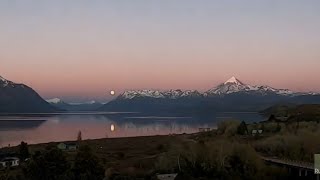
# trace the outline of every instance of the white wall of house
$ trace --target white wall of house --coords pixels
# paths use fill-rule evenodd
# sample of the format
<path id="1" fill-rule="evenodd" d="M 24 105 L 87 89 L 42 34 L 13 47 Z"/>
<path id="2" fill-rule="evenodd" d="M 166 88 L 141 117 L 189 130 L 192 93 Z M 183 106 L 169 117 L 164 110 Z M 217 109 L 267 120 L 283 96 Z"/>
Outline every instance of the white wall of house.
<path id="1" fill-rule="evenodd" d="M 19 166 L 19 159 L 18 158 L 14 158 L 9 160 L 4 160 L 0 162 L 0 165 L 3 167 L 12 167 Z"/>

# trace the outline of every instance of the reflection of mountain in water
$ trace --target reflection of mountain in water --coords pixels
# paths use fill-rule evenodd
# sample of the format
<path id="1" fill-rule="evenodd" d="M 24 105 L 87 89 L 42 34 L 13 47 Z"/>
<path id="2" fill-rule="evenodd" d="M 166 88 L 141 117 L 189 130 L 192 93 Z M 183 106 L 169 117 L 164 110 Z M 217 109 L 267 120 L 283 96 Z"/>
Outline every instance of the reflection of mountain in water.
<path id="1" fill-rule="evenodd" d="M 142 113 L 131 114 L 121 115 L 115 114 L 109 115 L 105 115 L 106 124 L 110 123 L 116 127 L 114 132 L 110 132 L 109 137 L 132 136 L 156 135 L 165 134 L 189 133 L 198 132 L 198 128 L 216 128 L 218 122 L 225 120 L 232 119 L 244 120 L 248 123 L 256 122 L 262 120 L 262 118 L 259 114 L 255 113 L 228 112 L 221 112 L 223 113 L 206 114 L 194 116 L 186 116 L 186 114 L 161 114 L 153 115 Z"/>
<path id="2" fill-rule="evenodd" d="M 13 120 L 7 119 L 9 120 L 0 120 L 0 131 L 20 130 L 31 129 L 37 128 L 38 127 L 46 121 L 44 120 Z"/>
<path id="3" fill-rule="evenodd" d="M 231 112 L 197 115 L 189 116 L 189 114 L 171 114 L 167 113 L 163 114 L 139 113 L 125 113 L 107 112 L 105 113 L 78 113 L 46 114 L 23 116 L 12 116 L 0 117 L 0 145 L 14 144 L 18 144 L 22 141 L 28 142 L 30 144 L 50 142 L 56 142 L 70 140 L 76 140 L 78 132 L 81 131 L 83 139 L 95 139 L 108 137 L 109 138 L 143 136 L 172 134 L 191 133 L 198 132 L 200 128 L 215 128 L 218 122 L 228 119 L 236 119 L 245 121 L 249 123 L 261 121 L 262 117 L 256 113 Z"/>
<path id="4" fill-rule="evenodd" d="M 119 124 L 124 124 L 130 122 L 137 124 L 152 124 L 156 123 L 167 124 L 173 124 L 171 123 L 194 125 L 208 123 L 208 122 L 217 124 L 219 121 L 226 120 L 235 119 L 249 123 L 255 122 L 263 120 L 263 118 L 260 114 L 256 113 L 244 112 L 218 112 L 220 113 L 202 114 L 193 115 L 187 114 L 173 114 L 168 113 L 164 114 L 165 113 L 151 114 L 142 113 L 130 114 L 114 114 L 104 115 L 104 117 L 113 121 Z"/>

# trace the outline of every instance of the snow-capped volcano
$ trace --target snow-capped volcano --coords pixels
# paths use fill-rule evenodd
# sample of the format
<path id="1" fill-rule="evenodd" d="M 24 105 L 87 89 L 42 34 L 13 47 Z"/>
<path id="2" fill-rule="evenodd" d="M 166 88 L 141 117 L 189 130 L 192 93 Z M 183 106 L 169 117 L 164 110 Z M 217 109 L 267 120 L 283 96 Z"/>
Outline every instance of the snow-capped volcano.
<path id="1" fill-rule="evenodd" d="M 241 81 L 234 77 L 231 77 L 230 79 L 214 88 L 209 90 L 206 93 L 205 91 L 205 95 L 217 95 L 228 94 L 243 91 L 248 91 L 252 89 L 253 89 L 253 87 L 249 85 L 247 85 L 241 82 Z"/>
<path id="2" fill-rule="evenodd" d="M 270 93 L 278 94 L 279 95 L 291 95 L 295 94 L 291 91 L 287 89 L 279 89 L 273 88 L 269 86 L 265 86 L 249 85 L 242 82 L 236 78 L 235 77 L 231 77 L 230 79 L 214 88 L 209 90 L 206 92 L 205 93 L 206 96 L 215 95 L 223 95 L 235 93 L 239 92 L 252 93 L 257 93 L 263 95 Z"/>
<path id="3" fill-rule="evenodd" d="M 244 83 L 243 83 L 235 77 L 234 76 L 232 77 L 222 84 L 226 84 L 224 85 L 229 84 L 235 84 L 241 86 L 239 85 L 244 85 Z"/>

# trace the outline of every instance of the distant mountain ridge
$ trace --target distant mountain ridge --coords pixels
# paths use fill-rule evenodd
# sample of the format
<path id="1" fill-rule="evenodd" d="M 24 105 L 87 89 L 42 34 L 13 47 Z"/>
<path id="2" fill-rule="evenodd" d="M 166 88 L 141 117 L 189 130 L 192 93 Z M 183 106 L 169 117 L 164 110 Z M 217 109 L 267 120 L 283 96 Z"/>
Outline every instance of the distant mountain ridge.
<path id="1" fill-rule="evenodd" d="M 234 77 L 203 93 L 196 90 L 168 90 L 164 91 L 154 90 L 133 90 L 125 91 L 113 100 L 106 104 L 103 104 L 93 101 L 85 103 L 67 103 L 58 98 L 48 100 L 48 102 L 41 98 L 39 94 L 29 87 L 25 85 L 12 82 L 0 76 L 0 113 L 42 113 L 55 112 L 63 110 L 74 111 L 121 111 L 156 112 L 160 111 L 165 112 L 198 112 L 221 111 L 259 111 L 276 104 L 320 104 L 320 94 L 311 92 L 294 92 L 287 89 L 278 89 L 267 86 L 259 86 L 246 84 Z"/>
<path id="2" fill-rule="evenodd" d="M 101 107 L 104 104 L 95 101 L 91 101 L 82 103 L 69 103 L 65 102 L 59 98 L 52 98 L 54 99 L 50 99 L 46 100 L 47 102 L 56 107 L 60 109 L 66 110 L 69 111 L 94 111 Z"/>
<path id="3" fill-rule="evenodd" d="M 158 98 L 162 98 L 175 99 L 187 97 L 199 97 L 203 95 L 199 92 L 195 90 L 191 90 L 183 91 L 179 89 L 175 90 L 162 91 L 154 90 L 132 90 L 126 91 L 117 97 L 120 99 L 132 99 L 141 97 Z"/>
<path id="4" fill-rule="evenodd" d="M 15 83 L 4 78 L 0 76 L 0 113 L 35 113 L 54 112 L 59 111 L 59 109 L 52 106 L 40 97 L 40 95 L 31 88 L 26 85 L 22 84 Z"/>
<path id="5" fill-rule="evenodd" d="M 129 90 L 124 92 L 112 101 L 103 106 L 98 110 L 112 110 L 147 111 L 151 110 L 172 111 L 170 110 L 179 111 L 208 111 L 212 110 L 223 111 L 257 111 L 277 103 L 287 102 L 292 103 L 320 103 L 320 94 L 311 92 L 296 92 L 286 89 L 279 89 L 268 86 L 250 85 L 244 83 L 235 77 L 231 77 L 231 78 L 215 87 L 206 91 L 203 94 L 196 90 L 188 90 L 184 91 L 179 89 L 162 91 L 156 90 Z"/>
<path id="6" fill-rule="evenodd" d="M 158 90 L 129 90 L 122 93 L 116 98 L 123 99 L 131 99 L 144 97 L 155 98 L 162 98 L 175 99 L 187 97 L 200 97 L 221 96 L 236 93 L 258 94 L 263 95 L 273 94 L 287 96 L 311 95 L 319 95 L 319 93 L 309 92 L 294 92 L 288 89 L 278 89 L 268 86 L 252 85 L 246 84 L 242 82 L 235 77 L 231 77 L 230 79 L 223 83 L 222 83 L 215 87 L 203 93 L 196 90 L 189 90 L 183 91 L 179 89 L 175 90 L 160 91 Z"/>

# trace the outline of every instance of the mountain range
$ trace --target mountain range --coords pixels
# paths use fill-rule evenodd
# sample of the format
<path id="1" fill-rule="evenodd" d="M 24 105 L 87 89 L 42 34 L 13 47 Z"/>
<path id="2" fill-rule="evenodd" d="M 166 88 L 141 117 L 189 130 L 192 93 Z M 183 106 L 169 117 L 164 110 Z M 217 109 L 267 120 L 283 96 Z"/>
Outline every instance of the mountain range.
<path id="1" fill-rule="evenodd" d="M 95 101 L 91 101 L 82 103 L 69 103 L 65 102 L 62 100 L 58 98 L 55 98 L 51 99 L 45 100 L 53 106 L 57 108 L 69 111 L 94 111 L 101 107 L 104 104 Z"/>
<path id="2" fill-rule="evenodd" d="M 26 85 L 13 82 L 0 77 L 0 113 L 27 113 L 54 112 L 66 110 L 71 111 L 127 111 L 150 112 L 182 112 L 199 113 L 215 111 L 259 111 L 275 104 L 320 104 L 320 94 L 311 92 L 294 92 L 287 89 L 279 89 L 268 86 L 252 85 L 247 84 L 234 77 L 217 86 L 202 93 L 196 90 L 168 90 L 164 91 L 154 90 L 131 90 L 125 91 L 113 100 L 105 104 L 102 104 L 94 101 L 83 103 L 67 103 L 58 98 L 47 100 L 42 99 L 38 93 Z"/>
<path id="3" fill-rule="evenodd" d="M 132 111 L 164 111 L 168 112 L 170 111 L 187 112 L 226 111 L 257 111 L 278 103 L 320 103 L 320 94 L 311 92 L 294 92 L 287 89 L 278 89 L 268 86 L 246 84 L 235 77 L 231 77 L 231 78 L 215 87 L 203 93 L 195 90 L 188 90 L 184 91 L 180 90 L 170 90 L 166 91 L 152 90 L 133 90 L 125 91 L 112 101 L 102 106 L 99 110 L 103 111 L 108 110 L 117 111 L 121 110 Z"/>
<path id="4" fill-rule="evenodd" d="M 289 96 L 312 95 L 319 95 L 319 93 L 307 92 L 308 93 L 298 92 L 294 92 L 287 89 L 279 89 L 273 88 L 269 86 L 261 86 L 245 84 L 236 78 L 234 76 L 225 82 L 203 93 L 198 92 L 197 90 L 189 90 L 183 91 L 179 89 L 177 90 L 162 91 L 154 90 L 130 90 L 123 93 L 117 98 L 122 99 L 132 99 L 141 97 L 160 98 L 176 99 L 180 98 L 193 97 L 204 97 L 223 96 L 235 93 L 255 94 L 264 96 L 269 94 L 285 96 Z"/>

